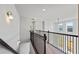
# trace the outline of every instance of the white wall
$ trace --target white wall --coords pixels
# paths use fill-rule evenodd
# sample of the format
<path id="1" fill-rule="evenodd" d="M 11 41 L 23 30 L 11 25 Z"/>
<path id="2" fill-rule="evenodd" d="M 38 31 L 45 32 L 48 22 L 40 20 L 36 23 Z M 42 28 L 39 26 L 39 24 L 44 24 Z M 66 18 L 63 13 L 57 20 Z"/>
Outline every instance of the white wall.
<path id="1" fill-rule="evenodd" d="M 31 20 L 28 18 L 20 16 L 22 17 L 19 18 L 21 18 L 20 22 L 21 20 L 20 25 L 20 40 L 22 41 L 26 41 L 30 40 L 30 32 Z"/>
<path id="2" fill-rule="evenodd" d="M 18 47 L 17 43 L 19 39 L 19 24 L 20 26 L 19 22 L 20 23 L 19 19 L 19 15 L 15 7 L 15 5 L 8 4 L 10 5 L 6 4 L 2 4 L 1 6 L 0 4 L 0 38 L 1 38 L 6 42 L 12 47 L 16 50 Z M 6 19 L 5 15 L 7 11 L 12 11 L 13 15 L 13 19 L 14 18 L 9 25 L 6 21 Z"/>

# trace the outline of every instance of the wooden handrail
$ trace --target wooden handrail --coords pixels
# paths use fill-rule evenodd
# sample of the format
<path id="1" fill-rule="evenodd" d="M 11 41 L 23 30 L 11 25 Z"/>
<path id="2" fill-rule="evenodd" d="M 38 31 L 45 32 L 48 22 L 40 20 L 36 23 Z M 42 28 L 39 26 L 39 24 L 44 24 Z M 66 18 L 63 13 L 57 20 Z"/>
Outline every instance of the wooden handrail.
<path id="1" fill-rule="evenodd" d="M 56 34 L 68 36 L 78 37 L 78 35 L 74 35 L 62 33 L 53 32 L 47 31 L 37 30 L 35 31 L 44 32 Z"/>
<path id="2" fill-rule="evenodd" d="M 18 52 L 16 51 L 4 41 L 0 38 L 0 44 L 10 51 L 15 54 L 18 54 Z"/>

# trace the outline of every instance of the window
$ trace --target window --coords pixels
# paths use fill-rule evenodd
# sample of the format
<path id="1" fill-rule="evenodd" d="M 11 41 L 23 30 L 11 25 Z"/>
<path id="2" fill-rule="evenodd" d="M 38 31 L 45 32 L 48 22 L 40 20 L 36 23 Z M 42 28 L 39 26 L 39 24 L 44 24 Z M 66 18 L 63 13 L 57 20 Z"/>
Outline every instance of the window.
<path id="1" fill-rule="evenodd" d="M 70 22 L 66 23 L 67 28 L 67 32 L 73 32 L 73 22 Z"/>
<path id="2" fill-rule="evenodd" d="M 58 24 L 59 28 L 59 31 L 63 31 L 63 24 Z"/>

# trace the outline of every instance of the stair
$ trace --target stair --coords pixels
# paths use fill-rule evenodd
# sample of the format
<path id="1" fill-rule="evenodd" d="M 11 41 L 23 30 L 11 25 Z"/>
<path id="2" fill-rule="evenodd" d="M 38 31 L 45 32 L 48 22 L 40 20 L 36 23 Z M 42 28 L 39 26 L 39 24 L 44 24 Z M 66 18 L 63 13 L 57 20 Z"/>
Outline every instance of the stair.
<path id="1" fill-rule="evenodd" d="M 0 52 L 4 54 L 7 52 L 7 54 L 11 52 L 12 53 L 17 54 L 19 53 L 15 50 L 4 41 L 1 39 L 0 40 Z"/>

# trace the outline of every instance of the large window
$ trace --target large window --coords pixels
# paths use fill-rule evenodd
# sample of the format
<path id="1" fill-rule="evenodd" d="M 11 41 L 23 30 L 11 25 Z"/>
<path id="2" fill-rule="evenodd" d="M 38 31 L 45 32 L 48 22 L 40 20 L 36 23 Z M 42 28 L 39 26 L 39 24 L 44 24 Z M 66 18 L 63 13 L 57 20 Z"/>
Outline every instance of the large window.
<path id="1" fill-rule="evenodd" d="M 67 24 L 66 22 L 67 32 L 73 32 L 73 22 L 68 22 Z"/>

